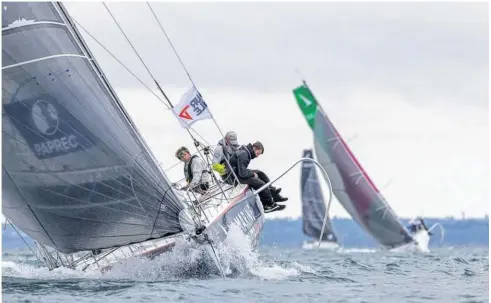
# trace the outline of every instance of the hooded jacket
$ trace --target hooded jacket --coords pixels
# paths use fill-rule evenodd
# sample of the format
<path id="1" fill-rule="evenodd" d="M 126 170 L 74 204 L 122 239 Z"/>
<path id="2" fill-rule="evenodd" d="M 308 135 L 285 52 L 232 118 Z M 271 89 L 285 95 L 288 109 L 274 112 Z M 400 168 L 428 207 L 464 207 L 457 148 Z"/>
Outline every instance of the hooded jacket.
<path id="1" fill-rule="evenodd" d="M 249 144 L 242 146 L 231 156 L 229 161 L 231 166 L 239 179 L 249 179 L 254 177 L 254 173 L 247 168 L 250 163 L 250 161 L 256 157 L 252 145 L 253 144 Z"/>
<path id="2" fill-rule="evenodd" d="M 224 175 L 228 173 L 226 158 L 229 162 L 231 156 L 239 147 L 239 145 L 233 145 L 225 143 L 224 139 L 221 139 L 218 143 L 213 153 L 214 155 L 212 161 L 212 166 L 213 170 L 217 171 L 220 175 Z"/>

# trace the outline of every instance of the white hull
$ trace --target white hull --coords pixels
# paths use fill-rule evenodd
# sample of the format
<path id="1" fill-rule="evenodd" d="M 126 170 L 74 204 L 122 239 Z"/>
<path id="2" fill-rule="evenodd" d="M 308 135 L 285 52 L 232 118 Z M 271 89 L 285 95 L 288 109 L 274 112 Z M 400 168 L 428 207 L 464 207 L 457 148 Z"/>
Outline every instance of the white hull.
<path id="1" fill-rule="evenodd" d="M 429 250 L 429 246 L 430 236 L 426 230 L 423 230 L 419 231 L 412 235 L 417 243 L 416 248 L 421 252 L 428 252 Z"/>
<path id="2" fill-rule="evenodd" d="M 411 243 L 392 249 L 391 250 L 391 251 L 398 252 L 408 251 L 425 252 L 429 252 L 429 246 L 430 236 L 426 230 L 420 230 L 412 234 L 413 237 L 415 241 Z"/>
<path id="3" fill-rule="evenodd" d="M 113 265 L 135 256 L 145 256 L 157 252 L 163 252 L 173 247 L 178 238 L 183 238 L 184 234 L 181 234 L 176 236 L 162 239 L 151 240 L 135 244 L 120 247 L 104 256 L 105 252 L 100 255 L 95 256 L 85 261 L 79 262 L 75 269 L 84 270 L 92 270 L 99 269 L 103 270 L 108 269 Z M 78 255 L 83 256 L 83 252 Z"/>
<path id="4" fill-rule="evenodd" d="M 180 216 L 181 226 L 185 229 L 183 233 L 167 238 L 151 240 L 135 244 L 120 247 L 111 252 L 107 250 L 102 253 L 77 264 L 75 268 L 85 270 L 108 270 L 115 264 L 123 261 L 132 257 L 150 257 L 161 254 L 171 249 L 179 239 L 185 240 L 189 240 L 190 237 L 188 232 L 192 232 L 194 225 L 188 209 L 183 211 Z M 246 186 L 240 185 L 236 187 L 229 189 L 226 194 L 230 200 L 218 203 L 216 198 L 211 198 L 201 204 L 200 220 L 205 223 L 206 229 L 203 233 L 211 232 L 210 237 L 213 237 L 216 242 L 222 242 L 227 236 L 227 232 L 223 229 L 229 226 L 217 225 L 217 220 L 228 215 L 233 207 L 239 203 L 243 203 L 243 199 L 247 193 Z M 243 232 L 253 238 L 258 238 L 261 231 L 264 219 L 264 214 L 262 205 L 256 195 L 255 199 L 259 209 L 260 216 L 257 218 L 250 218 L 249 223 L 243 214 L 237 222 L 254 224 L 251 226 L 242 226 Z M 254 246 L 258 241 L 253 241 Z M 221 232 L 217 233 L 217 227 Z M 217 198 L 224 198 L 219 196 Z M 81 253 L 81 256 L 85 253 Z"/>
<path id="5" fill-rule="evenodd" d="M 340 247 L 338 243 L 334 242 L 325 241 L 321 241 L 319 247 L 319 241 L 305 241 L 303 244 L 302 248 L 305 249 L 319 249 L 334 250 L 339 248 Z"/>

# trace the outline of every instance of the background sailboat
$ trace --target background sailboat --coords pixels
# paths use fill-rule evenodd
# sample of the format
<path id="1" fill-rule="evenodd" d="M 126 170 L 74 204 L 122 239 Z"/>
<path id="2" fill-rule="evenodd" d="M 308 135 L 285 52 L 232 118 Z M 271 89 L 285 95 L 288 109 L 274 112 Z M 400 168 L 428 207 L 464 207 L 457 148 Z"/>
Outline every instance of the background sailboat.
<path id="1" fill-rule="evenodd" d="M 421 243 L 415 240 L 405 227 L 401 223 L 396 215 L 355 157 L 315 98 L 305 82 L 293 90 L 296 100 L 315 136 L 315 149 L 318 160 L 327 172 L 331 180 L 334 194 L 338 200 L 357 223 L 361 226 L 376 240 L 386 248 L 395 248 L 414 244 L 423 250 L 428 247 L 429 237 L 418 237 Z"/>
<path id="2" fill-rule="evenodd" d="M 315 167 L 313 163 L 309 162 L 303 162 L 301 170 L 301 187 L 302 209 L 302 228 L 305 235 L 314 239 L 303 242 L 303 248 L 309 249 L 316 248 L 333 249 L 339 247 L 331 222 L 328 217 L 323 234 L 322 231 L 323 221 L 326 214 L 326 205 Z M 313 159 L 313 152 L 311 149 L 303 150 L 303 157 Z M 320 239 L 320 246 L 319 243 L 319 239 L 322 233 L 322 239 Z"/>

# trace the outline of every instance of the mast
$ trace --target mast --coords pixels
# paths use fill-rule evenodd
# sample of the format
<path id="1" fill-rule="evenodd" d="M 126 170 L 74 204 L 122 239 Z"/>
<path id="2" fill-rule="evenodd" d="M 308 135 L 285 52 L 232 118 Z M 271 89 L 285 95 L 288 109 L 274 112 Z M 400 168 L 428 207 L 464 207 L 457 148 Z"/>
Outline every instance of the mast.
<path id="1" fill-rule="evenodd" d="M 149 74 L 156 85 L 157 88 L 161 93 L 164 97 L 168 103 L 171 109 L 175 108 L 174 107 L 171 101 L 165 93 L 161 86 L 144 61 L 122 28 L 119 23 L 111 12 L 107 5 L 103 3 L 104 6 L 123 35 Z M 193 86 L 196 88 L 195 82 L 193 80 L 189 72 L 185 66 L 182 60 L 166 32 L 152 8 L 150 3 L 146 2 L 149 8 L 157 22 L 162 32 L 165 36 L 170 45 Z M 191 138 L 198 152 L 202 158 L 204 158 L 199 148 L 200 143 L 192 134 L 188 128 L 185 129 Z M 211 117 L 217 129 L 225 142 L 225 136 L 213 115 L 211 111 L 209 111 Z M 236 181 L 238 182 L 238 178 L 232 169 L 232 173 Z M 227 158 L 225 156 L 225 160 L 230 168 L 230 164 Z M 209 153 L 205 146 L 205 154 Z"/>

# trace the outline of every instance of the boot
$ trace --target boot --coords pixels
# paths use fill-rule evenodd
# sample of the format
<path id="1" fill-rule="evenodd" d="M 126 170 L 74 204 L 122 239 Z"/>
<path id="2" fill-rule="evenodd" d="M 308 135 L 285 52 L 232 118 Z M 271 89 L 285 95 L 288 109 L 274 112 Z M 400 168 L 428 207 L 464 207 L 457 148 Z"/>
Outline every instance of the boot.
<path id="1" fill-rule="evenodd" d="M 270 190 L 272 194 L 278 194 L 280 193 L 282 189 L 281 188 L 277 188 L 272 186 L 270 186 Z"/>
<path id="2" fill-rule="evenodd" d="M 271 191 L 271 192 L 273 199 L 274 202 L 284 202 L 288 200 L 288 198 L 284 197 L 279 194 L 277 190 L 273 191 Z"/>
<path id="3" fill-rule="evenodd" d="M 274 203 L 272 204 L 268 204 L 264 205 L 264 213 L 268 213 L 276 211 L 280 211 L 284 209 L 286 207 L 285 205 L 281 205 Z"/>

